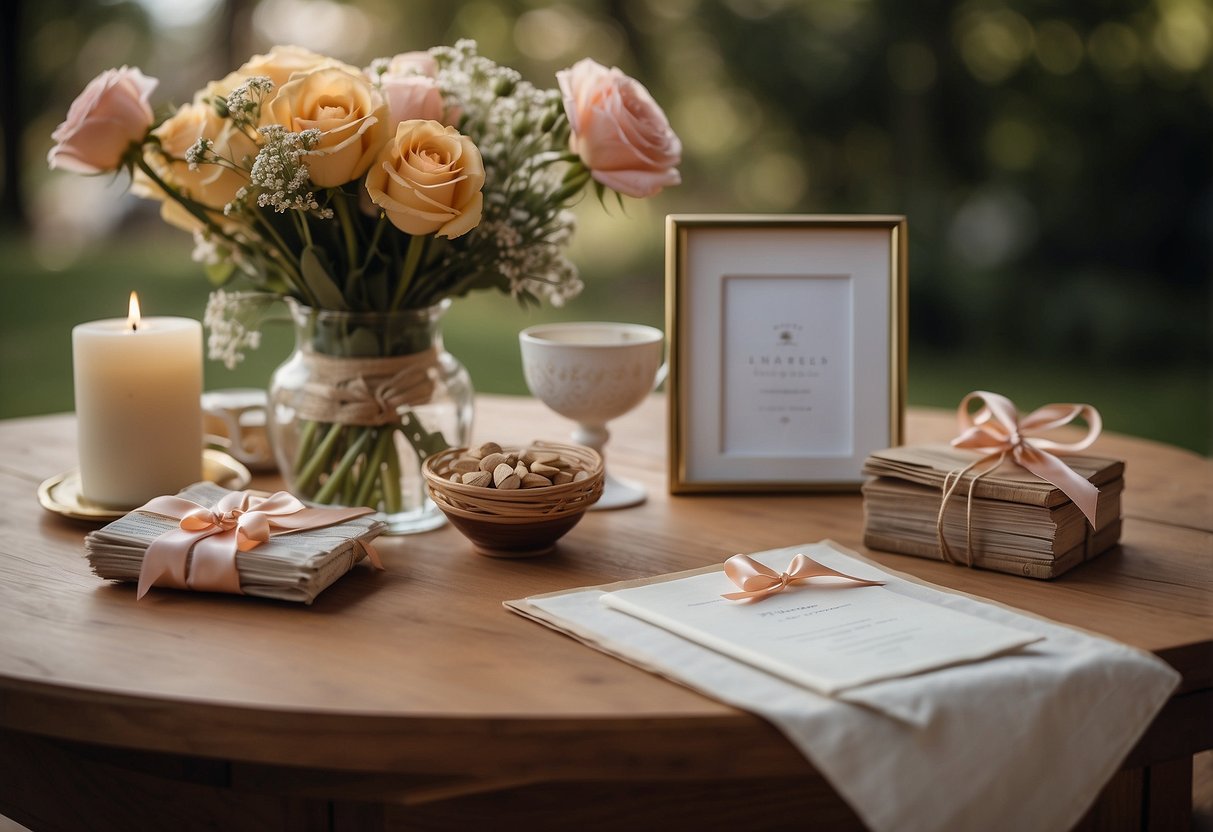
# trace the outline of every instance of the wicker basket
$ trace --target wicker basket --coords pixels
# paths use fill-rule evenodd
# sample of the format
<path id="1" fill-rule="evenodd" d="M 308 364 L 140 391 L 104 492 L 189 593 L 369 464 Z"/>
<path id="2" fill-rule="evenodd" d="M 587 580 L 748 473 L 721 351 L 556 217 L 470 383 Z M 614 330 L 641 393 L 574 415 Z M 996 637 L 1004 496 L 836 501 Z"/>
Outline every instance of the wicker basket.
<path id="1" fill-rule="evenodd" d="M 544 554 L 552 550 L 557 540 L 576 524 L 589 506 L 596 502 L 602 494 L 604 470 L 602 457 L 593 449 L 579 445 L 549 442 L 533 442 L 529 448 L 556 452 L 580 465 L 590 476 L 582 481 L 536 488 L 505 490 L 471 486 L 449 480 L 454 461 L 468 452 L 466 448 L 449 449 L 427 459 L 423 468 L 429 494 L 455 527 L 469 539 L 478 553 L 495 557 L 527 557 Z"/>

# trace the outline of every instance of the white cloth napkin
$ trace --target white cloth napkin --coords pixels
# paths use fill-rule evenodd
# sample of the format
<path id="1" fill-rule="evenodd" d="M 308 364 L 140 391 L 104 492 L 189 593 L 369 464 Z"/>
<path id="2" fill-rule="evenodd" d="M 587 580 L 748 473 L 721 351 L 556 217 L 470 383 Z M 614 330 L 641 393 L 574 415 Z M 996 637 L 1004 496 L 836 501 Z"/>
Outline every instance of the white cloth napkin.
<path id="1" fill-rule="evenodd" d="M 798 551 L 851 576 L 884 581 L 889 590 L 1042 635 L 1046 639 L 1009 656 L 873 684 L 829 699 L 601 604 L 602 589 L 594 588 L 525 599 L 508 605 L 622 658 L 764 718 L 778 727 L 873 830 L 1064 830 L 1074 826 L 1179 683 L 1179 674 L 1151 654 L 1030 616 L 892 575 L 825 542 L 759 553 L 753 557 L 780 572 Z"/>

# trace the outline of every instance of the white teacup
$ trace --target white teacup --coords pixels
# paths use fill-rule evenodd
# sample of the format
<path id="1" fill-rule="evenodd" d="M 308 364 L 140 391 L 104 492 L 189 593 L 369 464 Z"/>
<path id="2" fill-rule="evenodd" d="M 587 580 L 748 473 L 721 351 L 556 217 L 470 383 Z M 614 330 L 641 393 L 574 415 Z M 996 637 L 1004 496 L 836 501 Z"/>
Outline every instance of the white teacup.
<path id="1" fill-rule="evenodd" d="M 214 440 L 236 459 L 253 470 L 271 470 L 276 466 L 266 427 L 267 395 L 264 389 L 244 388 L 207 391 L 202 396 L 204 431 L 210 441 Z"/>
<path id="2" fill-rule="evenodd" d="M 599 322 L 575 322 L 537 325 L 523 330 L 519 335 L 525 379 L 531 392 L 554 411 L 579 423 L 573 433 L 574 442 L 592 447 L 601 452 L 609 436 L 605 423 L 635 408 L 664 378 L 663 333 L 655 328 L 638 324 Z M 646 497 L 642 485 L 615 479 L 607 469 L 602 498 L 591 509 L 617 508 L 642 503 Z"/>

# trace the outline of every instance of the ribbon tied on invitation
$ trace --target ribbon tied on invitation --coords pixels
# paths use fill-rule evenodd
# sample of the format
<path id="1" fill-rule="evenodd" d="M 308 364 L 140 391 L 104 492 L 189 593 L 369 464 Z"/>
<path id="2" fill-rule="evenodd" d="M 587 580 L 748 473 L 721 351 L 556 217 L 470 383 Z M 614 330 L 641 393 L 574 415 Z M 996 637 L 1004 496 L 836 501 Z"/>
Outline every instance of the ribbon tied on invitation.
<path id="1" fill-rule="evenodd" d="M 162 496 L 153 499 L 137 510 L 179 519 L 179 526 L 160 535 L 147 549 L 140 570 L 137 598 L 142 598 L 153 585 L 184 589 L 242 594 L 236 564 L 236 552 L 251 550 L 268 541 L 272 535 L 325 527 L 373 513 L 372 508 L 309 508 L 288 492 L 280 491 L 266 497 L 239 491 L 226 494 L 212 509 L 177 496 Z M 384 569 L 374 547 L 356 540 L 377 569 Z"/>
<path id="2" fill-rule="evenodd" d="M 958 407 L 959 435 L 950 441 L 952 446 L 984 452 L 983 456 L 968 465 L 947 474 L 944 479 L 942 500 L 937 520 L 937 533 L 942 557 L 949 562 L 955 562 L 943 531 L 944 515 L 948 502 L 966 473 L 981 468 L 970 478 L 966 507 L 966 565 L 973 566 L 972 525 L 971 519 L 973 492 L 976 482 L 999 467 L 1009 455 L 1015 463 L 1061 490 L 1082 512 L 1092 526 L 1096 528 L 1096 511 L 1099 491 L 1092 483 L 1069 467 L 1057 454 L 1075 453 L 1090 448 L 1103 429 L 1099 411 L 1089 404 L 1051 404 L 1043 406 L 1021 418 L 1015 405 L 1002 395 L 985 391 L 974 391 L 965 396 Z M 1078 441 L 1065 443 L 1030 434 L 1064 426 L 1081 417 L 1087 424 L 1087 434 Z M 968 412 L 971 401 L 980 401 L 983 405 L 974 413 Z"/>
<path id="3" fill-rule="evenodd" d="M 720 597 L 730 600 L 756 600 L 782 591 L 793 583 L 802 582 L 818 577 L 834 577 L 846 579 L 856 586 L 881 586 L 884 582 L 860 579 L 834 570 L 803 554 L 797 554 L 789 564 L 786 572 L 778 573 L 747 555 L 737 554 L 725 561 L 724 572 L 742 591 L 724 594 Z"/>

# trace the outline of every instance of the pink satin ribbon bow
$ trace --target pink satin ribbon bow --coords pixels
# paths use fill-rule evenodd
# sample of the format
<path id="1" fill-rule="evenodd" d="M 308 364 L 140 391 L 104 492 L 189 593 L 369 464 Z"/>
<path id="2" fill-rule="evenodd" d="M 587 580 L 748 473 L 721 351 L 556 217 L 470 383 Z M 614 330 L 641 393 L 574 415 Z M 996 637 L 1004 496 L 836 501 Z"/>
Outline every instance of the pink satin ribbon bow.
<path id="1" fill-rule="evenodd" d="M 289 493 L 280 491 L 266 497 L 240 492 L 230 492 L 211 509 L 181 497 L 165 496 L 154 498 L 138 510 L 180 519 L 180 526 L 162 534 L 149 546 L 142 563 L 137 593 L 141 599 L 153 585 L 184 589 L 242 594 L 236 564 L 236 552 L 253 550 L 276 534 L 325 527 L 373 513 L 371 508 L 309 508 Z M 384 569 L 372 546 L 359 542 L 376 569 Z"/>
<path id="2" fill-rule="evenodd" d="M 786 572 L 779 573 L 746 555 L 738 554 L 726 560 L 724 567 L 725 574 L 743 591 L 724 594 L 720 597 L 730 600 L 759 599 L 782 591 L 793 583 L 806 581 L 812 578 L 826 576 L 844 578 L 858 586 L 880 586 L 884 582 L 859 579 L 834 570 L 802 554 L 797 554 L 790 563 Z"/>
<path id="3" fill-rule="evenodd" d="M 1008 455 L 1020 466 L 1060 489 L 1080 510 L 1095 528 L 1098 489 L 1054 454 L 1078 453 L 1093 444 L 1101 432 L 1102 424 L 1099 412 L 1089 404 L 1051 404 L 1043 406 L 1021 418 L 1014 404 L 1004 396 L 986 391 L 974 391 L 967 395 L 958 406 L 958 421 L 961 433 L 950 442 L 955 447 L 984 452 L 984 456 L 945 477 L 937 529 L 943 557 L 950 561 L 950 550 L 943 536 L 943 516 L 948 501 L 966 473 L 993 460 L 993 464 L 973 476 L 968 489 L 968 545 L 970 566 L 972 557 L 971 512 L 974 484 L 982 477 L 998 468 Z M 1064 443 L 1029 434 L 1065 426 L 1079 418 L 1085 419 L 1088 427 L 1086 435 L 1080 441 Z M 979 399 L 983 404 L 974 414 L 969 413 L 968 404 Z"/>

